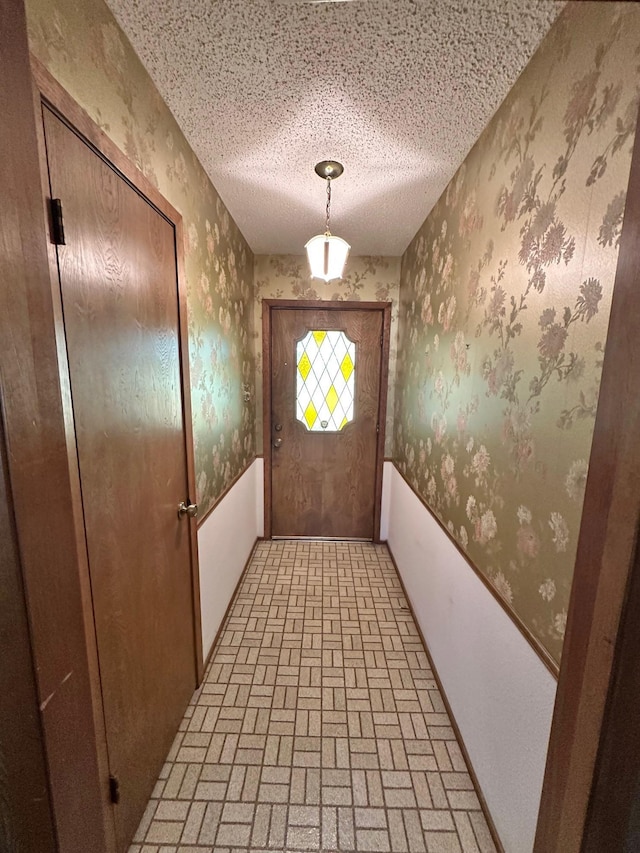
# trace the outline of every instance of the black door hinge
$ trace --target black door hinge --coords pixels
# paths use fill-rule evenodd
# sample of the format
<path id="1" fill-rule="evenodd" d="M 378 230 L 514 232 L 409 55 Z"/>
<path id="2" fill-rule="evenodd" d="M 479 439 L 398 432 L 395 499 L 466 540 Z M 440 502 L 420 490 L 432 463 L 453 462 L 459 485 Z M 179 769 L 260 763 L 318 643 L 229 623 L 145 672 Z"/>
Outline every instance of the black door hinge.
<path id="1" fill-rule="evenodd" d="M 51 215 L 51 220 L 52 230 L 51 237 L 54 245 L 65 245 L 65 239 L 62 206 L 61 199 L 50 199 Z"/>
<path id="2" fill-rule="evenodd" d="M 120 800 L 120 784 L 118 778 L 113 775 L 109 775 L 109 785 L 110 799 L 113 804 L 118 804 Z"/>

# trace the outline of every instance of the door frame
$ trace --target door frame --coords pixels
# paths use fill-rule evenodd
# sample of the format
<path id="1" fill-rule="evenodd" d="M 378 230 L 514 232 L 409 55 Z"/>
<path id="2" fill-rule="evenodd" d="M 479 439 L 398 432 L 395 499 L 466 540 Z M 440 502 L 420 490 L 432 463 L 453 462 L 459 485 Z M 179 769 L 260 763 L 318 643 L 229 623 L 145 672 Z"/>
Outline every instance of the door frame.
<path id="1" fill-rule="evenodd" d="M 630 605 L 637 593 L 640 565 L 637 557 L 640 538 L 640 268 L 637 257 L 640 244 L 640 132 L 636 132 L 616 271 L 600 389 L 566 629 L 540 807 L 534 853 L 582 853 L 604 831 L 610 839 L 608 823 L 623 814 L 622 802 L 615 811 L 602 793 L 613 784 L 627 810 L 635 795 L 635 787 L 640 769 L 640 739 L 624 737 L 625 719 L 631 724 L 630 708 L 620 708 L 620 700 L 628 699 L 637 686 L 629 672 L 637 669 L 637 651 L 627 640 L 640 633 L 640 613 Z M 616 754 L 626 759 L 616 763 L 612 774 L 612 759 Z"/>
<path id="2" fill-rule="evenodd" d="M 271 432 L 272 376 L 271 342 L 272 314 L 273 310 L 376 311 L 382 313 L 382 346 L 380 370 L 380 388 L 378 414 L 379 429 L 376 445 L 376 464 L 374 502 L 374 543 L 380 543 L 381 509 L 388 385 L 388 372 L 390 345 L 391 311 L 392 302 L 376 302 L 262 299 L 262 369 L 263 391 L 263 445 L 264 467 L 264 539 L 272 539 L 272 455 Z"/>
<path id="3" fill-rule="evenodd" d="M 22 561 L 50 789 L 58 844 L 67 853 L 83 853 L 88 845 L 98 853 L 114 853 L 116 845 L 113 812 L 109 791 L 109 768 L 76 447 L 56 250 L 49 237 L 51 229 L 42 106 L 43 102 L 173 225 L 175 232 L 180 361 L 188 497 L 196 495 L 190 392 L 183 224 L 180 215 L 25 47 L 25 62 L 30 70 L 30 89 L 18 106 L 29 119 L 21 141 L 14 133 L 13 144 L 21 154 L 23 145 L 32 155 L 29 172 L 20 158 L 20 176 L 36 200 L 22 236 L 24 257 L 34 270 L 25 278 L 16 282 L 18 293 L 26 287 L 30 318 L 20 318 L 12 335 L 22 332 L 25 362 L 2 347 L 4 378 L 13 380 L 12 355 L 19 365 L 16 380 L 20 393 L 7 396 L 6 424 L 11 485 L 15 497 L 16 523 Z M 189 519 L 194 646 L 194 688 L 202 682 L 203 666 L 196 520 Z M 47 448 L 41 459 L 34 457 L 33 435 Z M 70 685 L 78 684 L 70 700 L 62 687 L 73 674 Z M 58 535 L 42 538 L 53 523 Z M 78 808 L 78 787 L 84 791 L 82 810 Z"/>
<path id="4" fill-rule="evenodd" d="M 0 142 L 0 191 L 5 204 L 0 221 L 0 463 L 0 618 L 4 643 L 0 655 L 0 752 L 3 757 L 2 802 L 0 806 L 0 848 L 18 838 L 26 850 L 55 853 L 69 835 L 64 826 L 54 826 L 54 809 L 62 803 L 70 804 L 70 791 L 53 791 L 49 750 L 59 755 L 64 748 L 65 734 L 60 721 L 74 731 L 75 750 L 67 756 L 68 771 L 78 779 L 95 763 L 95 752 L 87 740 L 92 737 L 91 720 L 83 719 L 77 708 L 80 703 L 90 704 L 87 678 L 71 679 L 42 713 L 41 704 L 69 660 L 76 657 L 77 638 L 82 636 L 82 620 L 66 620 L 67 635 L 54 641 L 58 647 L 57 660 L 40 663 L 40 650 L 52 643 L 50 637 L 36 635 L 29 620 L 34 607 L 43 606 L 39 582 L 44 572 L 60 577 L 57 592 L 46 601 L 49 613 L 68 612 L 75 555 L 72 526 L 65 510 L 69 496 L 52 325 L 41 322 L 48 313 L 48 269 L 44 237 L 27 36 L 24 5 L 13 0 L 0 0 L 0 26 L 4 45 L 0 55 L 0 100 L 4 122 Z M 87 821 L 102 829 L 102 815 L 95 786 L 85 786 L 83 798 Z M 95 845 L 96 853 L 107 853 L 96 831 L 86 833 L 83 844 Z M 47 744 L 47 737 L 60 731 L 58 743 Z M 41 388 L 32 380 L 39 376 Z M 55 533 L 56 548 L 50 547 Z"/>

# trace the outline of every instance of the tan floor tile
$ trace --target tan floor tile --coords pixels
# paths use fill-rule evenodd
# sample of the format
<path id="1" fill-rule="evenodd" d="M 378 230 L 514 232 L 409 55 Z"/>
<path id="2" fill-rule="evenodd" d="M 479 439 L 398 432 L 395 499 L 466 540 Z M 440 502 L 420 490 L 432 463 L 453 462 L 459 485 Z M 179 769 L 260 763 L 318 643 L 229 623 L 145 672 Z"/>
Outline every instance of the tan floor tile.
<path id="1" fill-rule="evenodd" d="M 355 849 L 355 840 L 353 818 L 352 810 L 347 808 L 338 808 L 338 849 L 343 850 L 351 850 Z"/>
<path id="2" fill-rule="evenodd" d="M 183 832 L 180 841 L 184 844 L 196 844 L 200 833 L 200 830 L 206 809 L 206 803 L 202 802 L 193 802 L 190 804 L 188 816 L 185 822 Z"/>
<path id="3" fill-rule="evenodd" d="M 185 821 L 189 810 L 189 803 L 165 800 L 159 803 L 154 816 L 154 820 L 167 821 Z"/>
<path id="4" fill-rule="evenodd" d="M 452 812 L 448 810 L 424 810 L 420 809 L 420 814 L 422 826 L 426 830 L 442 830 L 449 831 L 455 829 L 455 825 Z"/>
<path id="5" fill-rule="evenodd" d="M 268 846 L 277 850 L 284 849 L 286 830 L 286 826 L 287 806 L 283 805 L 274 805 L 272 808 L 271 821 Z"/>
<path id="6" fill-rule="evenodd" d="M 480 812 L 472 812 L 468 814 L 473 827 L 476 839 L 481 853 L 495 853 L 495 846 L 484 815 Z"/>
<path id="7" fill-rule="evenodd" d="M 271 812 L 271 806 L 264 804 L 257 804 L 252 830 L 251 841 L 252 846 L 258 848 L 267 846 L 268 841 Z"/>
<path id="8" fill-rule="evenodd" d="M 387 818 L 385 810 L 380 808 L 355 808 L 354 812 L 356 828 L 373 828 L 386 829 L 387 825 Z"/>
<path id="9" fill-rule="evenodd" d="M 425 839 L 427 847 L 427 853 L 463 853 L 458 836 L 454 833 L 443 832 L 441 833 L 425 832 Z"/>
<path id="10" fill-rule="evenodd" d="M 495 853 L 495 847 L 393 565 L 384 546 L 361 543 L 275 541 L 259 542 L 222 631 L 204 682 L 189 705 L 129 853 L 273 853 L 281 850 L 374 853 Z"/>
<path id="11" fill-rule="evenodd" d="M 424 833 L 419 816 L 419 812 L 412 810 L 408 810 L 403 813 L 403 819 L 409 845 L 409 850 L 413 853 L 425 853 L 426 849 Z"/>
<path id="12" fill-rule="evenodd" d="M 478 846 L 471 822 L 467 813 L 463 812 L 454 812 L 454 818 L 456 827 L 463 851 L 463 853 L 480 853 L 480 849 Z"/>
<path id="13" fill-rule="evenodd" d="M 289 807 L 288 820 L 289 824 L 294 826 L 311 827 L 318 827 L 320 824 L 320 807 L 297 805 Z"/>
<path id="14" fill-rule="evenodd" d="M 146 808 L 134 838 L 134 842 L 137 841 L 142 842 L 151 823 L 152 818 L 155 813 L 158 803 L 155 799 L 151 799 Z"/>
<path id="15" fill-rule="evenodd" d="M 147 832 L 146 839 L 146 843 L 162 843 L 173 844 L 179 842 L 183 829 L 183 822 L 160 822 L 153 820 Z"/>
<path id="16" fill-rule="evenodd" d="M 356 844 L 358 852 L 363 851 L 371 851 L 371 853 L 388 853 L 391 849 L 387 830 L 371 829 L 356 829 Z"/>
<path id="17" fill-rule="evenodd" d="M 319 850 L 320 846 L 320 831 L 319 827 L 296 826 L 289 825 L 287 831 L 287 847 L 292 848 L 306 850 Z"/>
<path id="18" fill-rule="evenodd" d="M 450 808 L 454 809 L 475 810 L 480 810 L 481 807 L 475 791 L 458 791 L 452 790 L 447 792 L 448 799 Z"/>

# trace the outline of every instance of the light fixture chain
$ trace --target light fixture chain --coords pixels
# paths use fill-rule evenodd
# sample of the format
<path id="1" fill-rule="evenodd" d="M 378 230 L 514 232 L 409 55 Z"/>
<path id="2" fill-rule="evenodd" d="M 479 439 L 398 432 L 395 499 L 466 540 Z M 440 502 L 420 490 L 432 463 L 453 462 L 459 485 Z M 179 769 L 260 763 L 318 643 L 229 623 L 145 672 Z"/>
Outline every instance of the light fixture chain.
<path id="1" fill-rule="evenodd" d="M 331 181 L 343 174 L 343 165 L 336 161 L 329 160 L 317 163 L 314 171 L 321 178 L 326 180 L 326 230 L 324 234 L 319 234 L 308 241 L 305 247 L 307 252 L 311 274 L 312 278 L 320 278 L 327 282 L 341 278 L 350 247 L 346 241 L 339 237 L 332 235 L 330 230 L 331 196 Z"/>
<path id="2" fill-rule="evenodd" d="M 331 193 L 331 177 L 327 176 L 327 192 L 326 215 L 326 233 L 330 235 L 330 215 Z"/>

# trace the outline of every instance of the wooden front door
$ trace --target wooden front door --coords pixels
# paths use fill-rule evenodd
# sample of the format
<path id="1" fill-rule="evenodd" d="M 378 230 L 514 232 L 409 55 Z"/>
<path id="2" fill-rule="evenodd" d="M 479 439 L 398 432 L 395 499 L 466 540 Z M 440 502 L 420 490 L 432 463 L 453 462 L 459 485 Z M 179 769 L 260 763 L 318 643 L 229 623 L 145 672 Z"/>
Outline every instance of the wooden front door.
<path id="1" fill-rule="evenodd" d="M 51 196 L 62 200 L 66 244 L 58 246 L 59 276 L 103 702 L 110 772 L 119 791 L 119 803 L 114 807 L 118 845 L 124 852 L 131 840 L 197 681 L 189 519 L 178 516 L 178 502 L 188 499 L 186 452 L 181 375 L 175 227 L 103 158 L 46 106 L 43 112 Z"/>
<path id="2" fill-rule="evenodd" d="M 271 396 L 267 457 L 271 462 L 271 536 L 286 536 L 377 539 L 377 508 L 382 457 L 384 418 L 381 414 L 382 402 L 383 354 L 384 306 L 377 305 L 373 309 L 276 307 L 270 304 L 270 336 Z"/>

